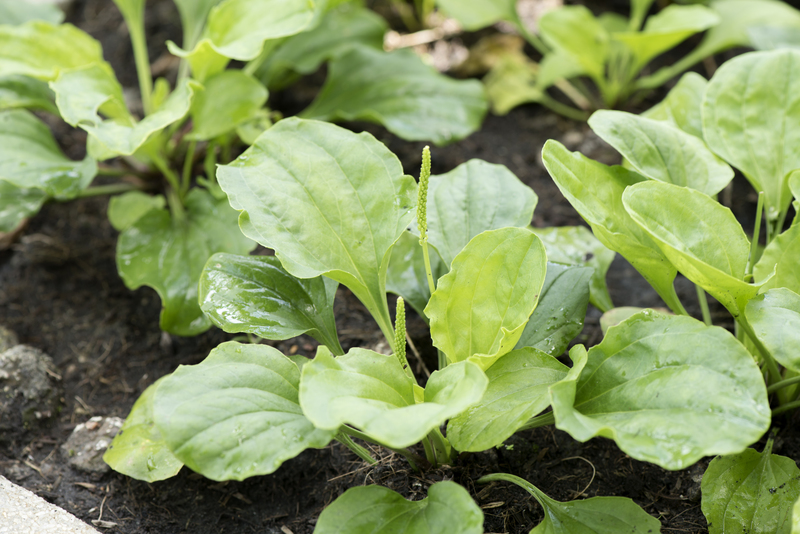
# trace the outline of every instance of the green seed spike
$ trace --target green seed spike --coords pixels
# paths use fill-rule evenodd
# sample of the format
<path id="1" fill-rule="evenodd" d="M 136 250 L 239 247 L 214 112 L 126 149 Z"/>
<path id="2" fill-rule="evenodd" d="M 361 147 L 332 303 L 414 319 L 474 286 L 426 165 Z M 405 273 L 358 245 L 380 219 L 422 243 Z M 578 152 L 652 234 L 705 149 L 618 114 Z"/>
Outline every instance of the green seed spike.
<path id="1" fill-rule="evenodd" d="M 427 195 L 431 169 L 431 156 L 429 146 L 424 146 L 422 154 L 422 161 L 419 180 L 418 198 L 417 207 L 417 223 L 420 234 L 420 245 L 427 241 L 427 215 L 426 211 L 427 203 Z"/>
<path id="2" fill-rule="evenodd" d="M 395 328 L 394 351 L 397 358 L 406 372 L 406 374 L 413 378 L 406 356 L 406 336 L 405 313 L 405 307 L 403 297 L 398 297 L 397 302 Z"/>

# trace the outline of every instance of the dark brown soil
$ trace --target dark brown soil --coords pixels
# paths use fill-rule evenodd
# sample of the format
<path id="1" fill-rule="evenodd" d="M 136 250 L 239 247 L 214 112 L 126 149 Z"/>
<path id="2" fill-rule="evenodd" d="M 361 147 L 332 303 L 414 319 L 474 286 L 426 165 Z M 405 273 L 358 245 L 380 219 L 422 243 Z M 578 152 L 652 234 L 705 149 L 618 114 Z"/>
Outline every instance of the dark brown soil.
<path id="1" fill-rule="evenodd" d="M 53 358 L 61 378 L 63 409 L 50 425 L 0 435 L 0 473 L 90 523 L 99 519 L 115 524 L 106 531 L 132 534 L 213 533 L 311 533 L 320 510 L 351 486 L 382 483 L 409 498 L 422 499 L 431 483 L 450 478 L 467 487 L 485 512 L 485 532 L 526 533 L 542 519 L 542 510 L 526 492 L 507 483 L 476 487 L 474 480 L 487 473 L 508 472 L 527 479 L 556 500 L 568 500 L 599 495 L 629 497 L 662 522 L 664 532 L 703 533 L 708 531 L 699 504 L 699 481 L 708 460 L 682 472 L 670 472 L 629 458 L 610 441 L 599 438 L 582 444 L 552 427 L 519 433 L 499 448 L 478 454 L 464 454 L 454 466 L 415 474 L 401 458 L 375 449 L 380 464 L 368 466 L 337 442 L 321 450 L 311 450 L 284 464 L 277 473 L 240 482 L 213 482 L 184 468 L 176 478 L 148 485 L 113 472 L 95 478 L 68 468 L 58 450 L 76 425 L 95 415 L 125 417 L 135 400 L 148 385 L 180 365 L 200 362 L 214 346 L 231 337 L 215 329 L 191 339 L 165 335 L 158 329 L 159 298 L 149 287 L 130 292 L 118 277 L 114 261 L 116 234 L 106 219 L 107 200 L 96 198 L 46 206 L 30 223 L 13 249 L 0 252 L 0 324 L 15 330 L 22 342 L 43 350 Z M 537 227 L 584 224 L 544 171 L 539 154 L 544 142 L 551 137 L 609 164 L 618 157 L 582 124 L 566 121 L 536 106 L 519 108 L 505 117 L 488 117 L 481 131 L 453 146 L 433 149 L 433 173 L 445 172 L 473 157 L 504 164 L 538 193 L 539 203 L 532 223 Z M 115 8 L 107 1 L 87 0 L 76 2 L 70 17 L 103 41 L 110 62 L 131 73 L 126 31 Z M 364 308 L 346 289 L 337 295 L 337 324 L 344 347 L 377 345 L 382 336 Z M 657 295 L 625 261 L 618 257 L 607 278 L 616 305 L 660 306 Z M 399 156 L 409 174 L 418 173 L 422 144 L 404 142 L 376 127 L 357 124 L 350 127 L 370 130 Z M 148 2 L 156 6 L 149 24 L 158 44 L 169 38 L 181 42 L 172 2 Z M 735 210 L 745 221 L 756 208 L 746 182 L 734 185 Z M 792 430 L 778 438 L 774 452 L 800 458 L 800 436 Z M 591 308 L 579 341 L 591 345 L 600 341 L 599 312 Z M 409 330 L 425 356 L 432 357 L 426 327 L 418 317 L 409 318 Z M 274 344 L 283 352 L 314 355 L 315 341 L 303 337 Z M 79 157 L 83 136 L 59 125 L 58 137 L 72 157 Z M 692 285 L 679 278 L 677 290 L 691 312 L 699 316 Z M 121 77 L 126 86 L 135 86 L 135 79 Z"/>

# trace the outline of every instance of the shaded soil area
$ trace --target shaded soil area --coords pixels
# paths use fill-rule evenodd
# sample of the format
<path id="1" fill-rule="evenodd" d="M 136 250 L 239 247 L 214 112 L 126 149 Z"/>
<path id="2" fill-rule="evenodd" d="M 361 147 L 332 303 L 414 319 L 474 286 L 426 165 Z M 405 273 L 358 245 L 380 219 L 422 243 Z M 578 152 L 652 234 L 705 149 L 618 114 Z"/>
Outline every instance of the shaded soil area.
<path id="1" fill-rule="evenodd" d="M 465 485 L 485 512 L 485 532 L 526 533 L 543 519 L 541 508 L 525 491 L 508 484 L 474 485 L 479 476 L 497 472 L 513 473 L 531 482 L 553 498 L 564 501 L 601 495 L 629 497 L 662 522 L 664 532 L 707 533 L 700 507 L 699 482 L 708 460 L 678 473 L 630 459 L 607 439 L 580 443 L 554 427 L 518 433 L 502 446 L 479 454 L 463 454 L 454 466 L 418 473 L 391 452 L 374 449 L 380 463 L 370 467 L 337 442 L 321 450 L 310 450 L 287 462 L 275 474 L 238 482 L 213 482 L 185 468 L 171 480 L 149 484 L 114 473 L 91 475 L 69 468 L 59 448 L 77 425 L 96 415 L 125 417 L 136 399 L 146 387 L 181 364 L 197 364 L 218 344 L 232 337 L 216 329 L 190 339 L 163 334 L 158 327 L 160 300 L 149 287 L 129 292 L 118 276 L 114 259 L 117 234 L 106 218 L 107 199 L 93 198 L 62 204 L 49 204 L 32 220 L 11 249 L 0 252 L 0 324 L 14 330 L 21 341 L 52 356 L 60 389 L 60 413 L 49 422 L 29 428 L 0 429 L 0 474 L 106 531 L 131 534 L 310 533 L 321 510 L 349 487 L 366 484 L 383 484 L 414 500 L 423 498 L 432 482 L 449 479 Z M 533 222 L 538 227 L 584 224 L 546 173 L 540 159 L 541 146 L 550 137 L 605 163 L 616 163 L 619 157 L 584 125 L 567 121 L 539 107 L 525 106 L 504 117 L 488 116 L 480 132 L 452 146 L 433 149 L 433 173 L 443 173 L 474 157 L 506 165 L 540 196 Z M 126 31 L 110 1 L 88 0 L 76 2 L 70 17 L 101 40 L 124 85 L 134 86 Z M 339 289 L 336 307 L 337 325 L 344 349 L 355 346 L 379 348 L 381 334 L 362 305 L 345 289 Z M 616 305 L 663 306 L 657 295 L 624 259 L 616 259 L 607 278 Z M 403 141 L 372 125 L 352 124 L 354 130 L 368 129 L 398 155 L 408 174 L 418 174 L 422 144 Z M 151 2 L 153 17 L 170 22 L 147 28 L 155 43 L 181 39 L 172 2 Z M 742 178 L 737 176 L 731 196 L 737 216 L 751 228 L 756 199 Z M 431 368 L 435 358 L 425 324 L 409 310 L 409 332 Z M 773 451 L 795 458 L 800 457 L 800 437 L 789 420 L 778 423 L 788 430 L 779 435 Z M 58 123 L 53 125 L 69 156 L 79 158 L 86 137 Z M 576 341 L 592 345 L 600 341 L 599 312 L 590 307 L 584 331 Z M 315 354 L 315 341 L 302 337 L 273 344 L 285 353 Z M 678 277 L 678 293 L 692 314 L 700 316 L 693 285 Z M 712 303 L 712 313 L 721 318 L 724 310 Z M 275 95 L 291 104 L 295 96 Z M 164 50 L 154 49 L 151 56 L 157 59 Z"/>

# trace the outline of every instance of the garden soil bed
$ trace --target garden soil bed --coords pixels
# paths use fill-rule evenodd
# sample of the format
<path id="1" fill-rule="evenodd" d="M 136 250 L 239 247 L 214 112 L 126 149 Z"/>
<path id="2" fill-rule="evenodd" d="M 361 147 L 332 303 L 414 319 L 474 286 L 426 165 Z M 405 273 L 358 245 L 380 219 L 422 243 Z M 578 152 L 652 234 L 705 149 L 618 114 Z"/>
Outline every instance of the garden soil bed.
<path id="1" fill-rule="evenodd" d="M 117 233 L 106 220 L 107 199 L 95 198 L 46 206 L 26 227 L 12 247 L 0 253 L 0 324 L 16 332 L 20 342 L 44 351 L 54 359 L 61 390 L 60 413 L 46 424 L 0 430 L 0 474 L 88 522 L 107 527 L 105 531 L 131 534 L 310 533 L 321 510 L 349 487 L 366 484 L 383 484 L 414 500 L 424 498 L 431 483 L 448 478 L 465 485 L 485 512 L 485 532 L 526 533 L 542 519 L 542 510 L 526 492 L 510 484 L 473 485 L 478 476 L 496 472 L 512 473 L 530 481 L 553 498 L 564 501 L 601 495 L 629 497 L 662 522 L 664 532 L 707 533 L 700 507 L 699 481 L 708 459 L 685 471 L 671 472 L 629 458 L 607 439 L 580 443 L 553 427 L 519 433 L 498 449 L 461 456 L 454 466 L 416 474 L 403 459 L 376 449 L 380 462 L 370 467 L 337 442 L 321 450 L 310 450 L 287 462 L 274 474 L 237 482 L 213 482 L 185 468 L 171 480 L 148 484 L 112 472 L 93 476 L 70 468 L 59 449 L 76 426 L 94 416 L 125 416 L 146 387 L 181 364 L 197 364 L 218 344 L 232 337 L 216 329 L 190 339 L 163 334 L 158 327 L 160 300 L 149 287 L 129 292 L 117 274 L 114 257 Z M 523 107 L 504 117 L 489 116 L 480 132 L 452 146 L 433 149 L 433 173 L 443 173 L 473 157 L 506 165 L 540 196 L 533 222 L 538 227 L 584 224 L 544 171 L 539 154 L 544 141 L 552 137 L 603 162 L 616 163 L 617 155 L 589 132 L 587 125 L 566 121 L 539 107 Z M 70 17 L 101 40 L 116 70 L 130 61 L 124 27 L 110 2 L 90 0 L 75 3 Z M 377 347 L 382 337 L 363 306 L 345 289 L 339 289 L 336 306 L 337 325 L 345 349 L 355 346 Z M 616 305 L 661 306 L 657 296 L 627 262 L 618 257 L 607 278 Z M 408 174 L 417 175 L 422 144 L 404 142 L 373 126 L 354 124 L 349 127 L 369 130 L 399 156 Z M 158 43 L 175 36 L 176 26 L 162 23 L 178 20 L 170 2 L 156 2 L 151 10 L 161 21 L 152 29 Z M 746 183 L 738 176 L 733 189 L 734 210 L 746 226 L 756 206 Z M 424 323 L 409 310 L 409 331 L 430 367 L 435 358 Z M 780 433 L 773 450 L 779 454 L 800 458 L 800 438 L 796 430 Z M 599 312 L 590 307 L 585 329 L 576 341 L 591 345 L 600 341 Z M 58 127 L 59 140 L 71 157 L 81 157 L 82 133 Z M 315 341 L 303 337 L 273 344 L 284 352 L 314 355 Z M 679 278 L 677 290 L 691 312 L 699 316 L 692 285 Z M 282 96 L 290 108 L 297 96 Z M 131 87 L 136 81 L 121 79 Z"/>

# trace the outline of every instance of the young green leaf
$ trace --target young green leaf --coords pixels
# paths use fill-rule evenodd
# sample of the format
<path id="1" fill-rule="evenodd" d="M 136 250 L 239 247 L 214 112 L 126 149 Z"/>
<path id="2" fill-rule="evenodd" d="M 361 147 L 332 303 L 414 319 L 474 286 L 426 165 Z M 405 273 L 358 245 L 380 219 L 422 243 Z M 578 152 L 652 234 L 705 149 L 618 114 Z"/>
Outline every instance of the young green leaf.
<path id="1" fill-rule="evenodd" d="M 475 236 L 485 231 L 509 227 L 525 227 L 530 224 L 538 198 L 532 189 L 524 184 L 504 166 L 474 159 L 460 165 L 446 174 L 431 176 L 427 204 L 428 240 L 439 253 L 446 266 L 450 266 L 454 259 Z"/>
<path id="2" fill-rule="evenodd" d="M 396 356 L 379 354 L 368 350 L 355 348 L 343 356 L 334 359 L 327 349 L 321 348 L 313 361 L 303 367 L 300 389 L 300 403 L 306 416 L 319 428 L 335 430 L 344 424 L 350 424 L 385 446 L 396 448 L 407 447 L 420 441 L 430 432 L 450 418 L 462 412 L 480 400 L 487 386 L 488 379 L 478 367 L 470 362 L 454 364 L 432 374 L 425 388 L 424 402 L 416 403 L 412 383 Z"/>
<path id="3" fill-rule="evenodd" d="M 589 124 L 593 131 L 617 150 L 630 164 L 633 169 L 644 176 L 651 179 L 695 189 L 710 196 L 717 195 L 733 178 L 733 170 L 721 159 L 712 153 L 702 140 L 675 127 L 666 123 L 619 111 L 601 110 L 594 113 L 589 120 Z"/>
<path id="4" fill-rule="evenodd" d="M 800 167 L 800 154 L 793 147 L 800 144 L 800 108 L 797 104 L 800 91 L 800 50 L 779 50 L 778 51 L 749 53 L 735 58 L 721 66 L 709 83 L 703 103 L 703 121 L 705 138 L 711 149 L 741 171 L 757 191 L 764 191 L 768 220 L 775 220 L 789 205 L 791 197 L 786 178 L 790 172 Z"/>
<path id="5" fill-rule="evenodd" d="M 386 278 L 386 291 L 402 296 L 425 321 L 429 320 L 423 310 L 428 303 L 431 294 L 427 279 L 426 270 L 422 248 L 419 243 L 419 237 L 405 230 L 393 247 Z M 447 272 L 447 267 L 435 251 L 430 254 L 431 267 L 433 276 L 436 281 Z"/>
<path id="6" fill-rule="evenodd" d="M 0 76 L 0 110 L 18 108 L 38 109 L 54 114 L 58 114 L 58 110 L 55 105 L 53 92 L 48 87 L 47 83 L 27 76 L 17 75 Z"/>
<path id="7" fill-rule="evenodd" d="M 772 242 L 766 247 L 754 268 L 754 279 L 757 284 L 763 284 L 763 288 L 783 287 L 790 289 L 796 293 L 800 293 L 800 272 L 797 267 L 800 263 L 800 224 L 795 223 L 787 230 L 774 238 Z"/>
<path id="8" fill-rule="evenodd" d="M 183 44 L 185 48 L 190 49 L 195 46 L 202 34 L 209 12 L 213 7 L 221 2 L 221 0 L 174 0 L 180 14 L 184 38 Z"/>
<path id="9" fill-rule="evenodd" d="M 450 272 L 439 280 L 439 284 L 424 311 L 430 320 L 431 334 L 434 345 L 445 353 L 450 363 L 472 360 L 486 370 L 499 358 L 513 349 L 537 304 L 544 281 L 547 261 L 544 247 L 540 239 L 524 228 L 503 228 L 486 231 L 473 238 L 453 261 Z"/>
<path id="10" fill-rule="evenodd" d="M 675 126 L 687 133 L 703 140 L 702 119 L 702 105 L 703 97 L 708 81 L 698 73 L 688 72 L 682 76 L 677 84 L 671 89 L 666 98 L 645 112 L 641 116 L 651 119 L 666 122 Z"/>
<path id="11" fill-rule="evenodd" d="M 588 222 L 599 241 L 608 248 L 621 254 L 640 272 L 672 310 L 684 310 L 675 292 L 673 284 L 677 271 L 650 236 L 627 214 L 622 204 L 622 194 L 626 187 L 645 180 L 642 176 L 618 166 L 610 167 L 594 161 L 577 152 L 573 153 L 556 141 L 550 140 L 545 143 L 542 154 L 544 164 L 562 193 L 583 218 Z"/>
<path id="12" fill-rule="evenodd" d="M 26 218 L 38 213 L 47 198 L 46 193 L 40 189 L 36 188 L 21 188 L 10 183 L 4 180 L 0 180 L 0 232 L 9 232 L 13 230 Z"/>
<path id="13" fill-rule="evenodd" d="M 404 175 L 399 161 L 387 148 L 367 133 L 357 134 L 331 124 L 290 118 L 281 121 L 259 137 L 255 144 L 234 162 L 218 169 L 219 182 L 234 208 L 240 211 L 240 224 L 245 234 L 275 251 L 287 272 L 299 278 L 311 278 L 324 274 L 351 289 L 377 320 L 387 339 L 394 339 L 385 294 L 386 273 L 392 246 L 413 218 L 417 191 L 414 179 Z"/>
<path id="14" fill-rule="evenodd" d="M 736 317 L 743 311 L 746 303 L 757 294 L 759 287 L 743 281 L 750 250 L 750 243 L 731 211 L 709 197 L 692 189 L 655 181 L 649 181 L 629 187 L 624 193 L 622 199 L 626 210 L 658 244 L 664 254 L 679 271 L 718 300 Z"/>
<path id="15" fill-rule="evenodd" d="M 268 94 L 267 89 L 253 77 L 239 70 L 226 70 L 204 81 L 203 90 L 198 91 L 192 103 L 190 112 L 193 120 L 193 128 L 187 139 L 200 141 L 209 140 L 232 131 L 241 124 L 255 116 L 266 102 Z"/>
<path id="16" fill-rule="evenodd" d="M 573 56 L 588 75 L 601 85 L 605 75 L 605 64 L 609 54 L 610 38 L 608 33 L 585 5 L 567 6 L 549 11 L 538 21 L 542 39 L 554 48 Z"/>
<path id="17" fill-rule="evenodd" d="M 522 104 L 532 102 L 539 102 L 543 100 L 545 87 L 540 86 L 540 69 L 522 53 L 509 53 L 500 57 L 483 80 L 493 113 L 500 115 L 505 115 L 512 109 Z M 561 55 L 567 58 L 573 57 L 562 53 Z M 546 55 L 545 58 L 549 58 L 556 53 Z M 561 66 L 566 63 L 556 63 Z M 542 59 L 543 65 L 546 59 Z"/>
<path id="18" fill-rule="evenodd" d="M 589 499 L 566 502 L 555 501 L 525 480 L 510 474 L 498 473 L 485 476 L 478 480 L 479 484 L 495 481 L 504 481 L 514 483 L 529 492 L 543 508 L 545 517 L 541 523 L 529 532 L 531 534 L 620 534 L 659 533 L 661 527 L 660 522 L 648 514 L 630 499 L 619 497 L 594 497 Z"/>
<path id="19" fill-rule="evenodd" d="M 166 202 L 163 195 L 152 195 L 139 191 L 131 191 L 120 195 L 114 196 L 109 200 L 108 213 L 109 221 L 114 228 L 121 232 L 125 230 L 131 226 L 143 216 L 151 210 L 164 208 Z"/>
<path id="20" fill-rule="evenodd" d="M 440 146 L 464 138 L 479 128 L 488 107 L 483 87 L 477 80 L 458 81 L 440 74 L 409 50 L 400 50 L 388 53 L 363 46 L 354 46 L 346 53 L 333 60 L 328 67 L 328 77 L 314 102 L 300 114 L 301 117 L 320 120 L 364 120 L 384 125 L 391 132 L 406 140 L 429 140 Z"/>
<path id="21" fill-rule="evenodd" d="M 709 327 L 691 317 L 664 315 L 646 309 L 607 331 L 604 341 L 587 352 L 581 347 L 570 350 L 574 365 L 567 378 L 550 388 L 557 427 L 568 432 L 580 442 L 599 435 L 613 439 L 622 450 L 634 458 L 653 463 L 670 470 L 683 469 L 707 455 L 739 453 L 756 440 L 769 428 L 770 411 L 761 371 L 747 350 L 727 331 L 718 327 Z"/>
<path id="22" fill-rule="evenodd" d="M 55 3 L 37 3 L 25 1 L 13 0 L 0 0 L 0 19 L 3 25 L 10 25 L 17 26 L 33 20 L 43 21 L 55 25 L 60 24 L 64 18 L 64 13 Z"/>
<path id="23" fill-rule="evenodd" d="M 64 156 L 49 129 L 42 121 L 26 110 L 19 109 L 0 112 L 0 179 L 22 189 L 39 189 L 49 196 L 59 199 L 68 199 L 73 198 L 90 184 L 97 172 L 96 162 L 90 156 L 79 162 L 72 161 Z M 18 191 L 16 194 L 28 198 L 28 202 L 39 202 L 35 193 L 31 191 L 24 193 Z"/>
<path id="24" fill-rule="evenodd" d="M 782 288 L 772 289 L 748 302 L 745 312 L 748 321 L 752 326 L 756 335 L 770 352 L 774 359 L 784 366 L 796 372 L 800 373 L 800 324 L 800 295 L 788 289 Z"/>
<path id="25" fill-rule="evenodd" d="M 199 289 L 199 300 L 201 308 L 215 325 L 229 333 L 248 332 L 266 339 L 280 340 L 287 339 L 306 333 L 326 346 L 336 354 L 344 354 L 339 344 L 333 311 L 337 283 L 324 277 L 299 280 L 286 272 L 275 256 L 245 256 L 222 253 L 217 253 L 208 260 L 200 276 Z"/>
<path id="26" fill-rule="evenodd" d="M 588 267 L 570 266 L 547 262 L 546 275 L 537 306 L 526 325 L 520 338 L 517 342 L 515 348 L 533 347 L 553 357 L 558 357 L 565 351 L 569 344 L 582 330 L 589 300 L 589 291 L 592 269 Z"/>
<path id="27" fill-rule="evenodd" d="M 590 302 L 596 307 L 602 311 L 612 308 L 613 304 L 606 285 L 606 274 L 616 254 L 603 245 L 586 227 L 580 226 L 562 227 L 530 228 L 542 241 L 546 248 L 549 261 L 562 264 L 586 266 L 593 269 L 590 286 Z"/>
<path id="28" fill-rule="evenodd" d="M 464 488 L 451 481 L 433 483 L 428 491 L 428 497 L 419 501 L 409 501 L 390 489 L 380 486 L 370 486 L 351 488 L 321 512 L 313 534 L 385 534 L 404 533 L 425 534 L 481 534 L 483 530 L 483 513 Z"/>
<path id="29" fill-rule="evenodd" d="M 550 403 L 548 387 L 565 378 L 568 368 L 552 357 L 534 348 L 526 347 L 509 352 L 494 363 L 486 372 L 489 383 L 485 393 L 479 403 L 451 420 L 447 427 L 447 437 L 454 448 L 460 451 L 468 451 L 479 452 L 498 445 L 507 439 L 531 418 L 544 410 Z"/>
<path id="30" fill-rule="evenodd" d="M 242 480 L 252 476 L 272 473 L 284 462 L 308 448 L 323 448 L 333 438 L 334 432 L 318 429 L 304 416 L 298 401 L 300 371 L 295 363 L 275 349 L 264 345 L 246 345 L 227 341 L 214 349 L 204 361 L 197 365 L 181 366 L 163 381 L 156 390 L 153 408 L 154 420 L 165 441 L 177 458 L 195 471 L 213 480 Z"/>
<path id="31" fill-rule="evenodd" d="M 243 236 L 236 226 L 236 213 L 228 207 L 225 200 L 216 200 L 207 192 L 201 189 L 192 189 L 185 199 L 186 209 L 185 219 L 175 220 L 166 209 L 152 209 L 120 234 L 117 245 L 117 265 L 120 275 L 128 288 L 136 289 L 144 285 L 154 288 L 162 300 L 160 327 L 164 330 L 178 335 L 189 336 L 203 332 L 211 326 L 211 322 L 202 312 L 198 303 L 198 280 L 208 258 L 216 252 L 228 252 L 236 254 L 246 254 L 254 247 L 254 243 Z"/>
<path id="32" fill-rule="evenodd" d="M 466 31 L 478 30 L 500 21 L 513 21 L 518 19 L 516 8 L 517 0 L 438 0 L 437 5 L 448 15 L 456 19 Z"/>
<path id="33" fill-rule="evenodd" d="M 749 448 L 737 455 L 718 457 L 711 461 L 702 479 L 702 510 L 707 520 L 710 534 L 723 534 L 731 532 L 746 532 L 750 534 L 791 534 L 792 507 L 800 495 L 800 470 L 793 459 L 771 454 L 772 444 L 771 439 L 762 453 Z"/>
<path id="34" fill-rule="evenodd" d="M 113 440 L 102 459 L 116 471 L 136 479 L 151 482 L 167 479 L 177 474 L 183 465 L 170 451 L 153 419 L 153 402 L 157 388 L 168 377 L 163 377 L 146 388 L 134 404 L 124 424 Z"/>

